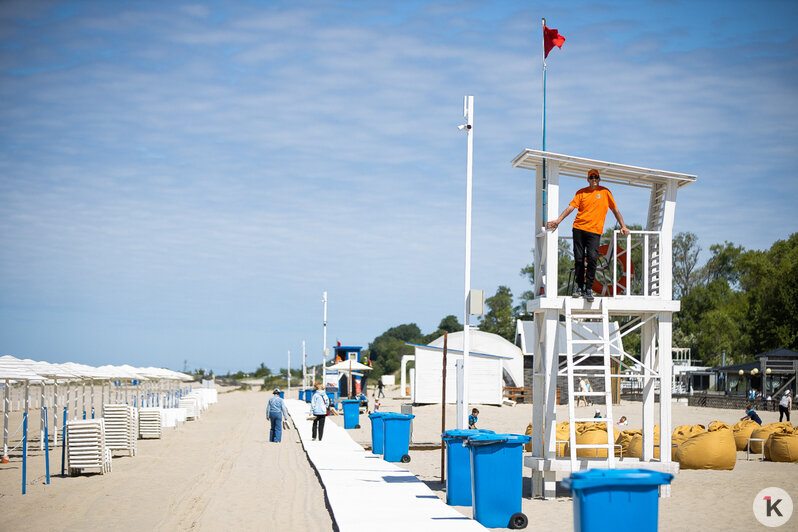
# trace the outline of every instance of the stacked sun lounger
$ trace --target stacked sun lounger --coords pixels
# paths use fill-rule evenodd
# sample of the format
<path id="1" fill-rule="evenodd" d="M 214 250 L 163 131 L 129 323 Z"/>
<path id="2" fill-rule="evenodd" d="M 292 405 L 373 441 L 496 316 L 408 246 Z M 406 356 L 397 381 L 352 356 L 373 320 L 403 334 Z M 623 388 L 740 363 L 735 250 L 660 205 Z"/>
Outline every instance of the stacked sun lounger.
<path id="1" fill-rule="evenodd" d="M 107 404 L 103 406 L 103 417 L 105 421 L 106 444 L 109 449 L 128 451 L 130 456 L 136 456 L 137 426 L 137 419 L 135 410 L 133 407 L 123 404 Z"/>
<path id="2" fill-rule="evenodd" d="M 187 413 L 185 409 L 181 408 L 164 408 L 162 411 L 162 427 L 177 427 L 181 422 L 185 422 Z"/>
<path id="3" fill-rule="evenodd" d="M 139 438 L 161 438 L 162 414 L 162 410 L 159 408 L 143 408 L 138 411 Z"/>
<path id="4" fill-rule="evenodd" d="M 181 398 L 179 402 L 179 408 L 186 410 L 186 418 L 190 420 L 197 420 L 200 418 L 201 408 L 201 404 L 199 398 L 195 396 L 186 396 L 188 397 Z"/>
<path id="5" fill-rule="evenodd" d="M 86 469 L 97 469 L 101 475 L 111 471 L 111 451 L 106 447 L 104 419 L 94 419 L 92 420 L 75 420 L 67 422 L 67 456 L 70 477 L 79 474 Z"/>

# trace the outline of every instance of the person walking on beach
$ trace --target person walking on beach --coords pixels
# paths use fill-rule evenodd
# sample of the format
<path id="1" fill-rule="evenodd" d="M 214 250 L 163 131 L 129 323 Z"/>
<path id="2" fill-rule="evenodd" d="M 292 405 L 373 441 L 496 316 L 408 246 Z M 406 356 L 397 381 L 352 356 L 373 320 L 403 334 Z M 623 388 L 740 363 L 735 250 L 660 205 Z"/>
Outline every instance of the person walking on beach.
<path id="1" fill-rule="evenodd" d="M 779 403 L 779 422 L 783 422 L 782 421 L 783 416 L 787 416 L 786 417 L 787 422 L 790 422 L 790 412 L 792 405 L 791 391 L 788 389 L 784 394 L 781 399 Z"/>
<path id="2" fill-rule="evenodd" d="M 324 391 L 324 387 L 320 384 L 316 384 L 316 390 L 310 400 L 310 413 L 316 416 L 313 422 L 313 427 L 311 430 L 311 435 L 315 441 L 317 433 L 319 437 L 319 442 L 324 435 L 324 422 L 327 418 L 327 410 L 330 406 L 330 399 Z"/>
<path id="3" fill-rule="evenodd" d="M 757 424 L 762 425 L 762 421 L 759 415 L 756 413 L 751 404 L 746 405 L 746 416 L 742 417 L 739 421 L 747 420 L 749 419 L 755 421 Z"/>
<path id="4" fill-rule="evenodd" d="M 578 381 L 579 392 L 584 393 L 588 391 L 586 382 L 579 376 Z M 587 406 L 587 396 L 578 396 L 576 402 L 577 408 L 580 404 L 580 401 L 584 401 L 584 406 Z"/>
<path id="5" fill-rule="evenodd" d="M 269 441 L 278 443 L 281 441 L 282 431 L 282 425 L 283 417 L 287 418 L 288 416 L 283 399 L 280 396 L 280 390 L 275 388 L 273 392 L 273 396 L 269 399 L 267 407 L 267 417 L 271 424 Z"/>
<path id="6" fill-rule="evenodd" d="M 599 171 L 595 169 L 590 169 L 587 174 L 588 186 L 577 191 L 574 198 L 556 220 L 550 221 L 546 225 L 548 229 L 555 229 L 574 209 L 578 210 L 573 226 L 573 248 L 575 264 L 575 281 L 572 296 L 585 298 L 589 303 L 594 300 L 592 288 L 594 283 L 600 238 L 603 233 L 607 209 L 611 210 L 619 223 L 623 235 L 629 235 L 630 231 L 626 226 L 609 189 L 599 185 L 600 179 Z M 585 258 L 588 262 L 585 269 Z"/>
<path id="7" fill-rule="evenodd" d="M 385 397 L 384 390 L 384 385 L 381 379 L 382 378 L 380 378 L 377 383 L 378 393 L 378 397 L 382 397 L 383 398 Z"/>

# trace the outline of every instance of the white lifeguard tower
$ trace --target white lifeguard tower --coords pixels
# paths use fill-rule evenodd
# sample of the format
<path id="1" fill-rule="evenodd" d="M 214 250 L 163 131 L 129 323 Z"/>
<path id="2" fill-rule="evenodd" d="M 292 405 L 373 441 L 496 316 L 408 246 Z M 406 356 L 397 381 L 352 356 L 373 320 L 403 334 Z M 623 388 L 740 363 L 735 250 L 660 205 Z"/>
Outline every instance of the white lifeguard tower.
<path id="1" fill-rule="evenodd" d="M 535 170 L 535 299 L 528 302 L 527 310 L 534 315 L 533 396 L 533 426 L 532 455 L 525 457 L 525 465 L 532 469 L 532 497 L 555 497 L 557 473 L 595 468 L 644 468 L 675 473 L 679 464 L 671 462 L 671 430 L 672 315 L 680 309 L 680 302 L 672 295 L 672 241 L 677 190 L 697 180 L 696 176 L 631 166 L 530 149 L 526 149 L 513 159 L 513 167 Z M 571 297 L 558 283 L 559 230 L 545 230 L 545 221 L 556 219 L 560 214 L 559 185 L 561 176 L 578 178 L 583 183 L 590 168 L 599 169 L 603 184 L 630 186 L 650 190 L 646 228 L 624 237 L 616 230 L 612 241 L 600 249 L 604 258 L 601 290 L 593 303 Z M 612 406 L 612 379 L 628 376 L 611 368 L 628 368 L 634 365 L 641 369 L 643 442 L 642 458 L 615 458 Z M 570 457 L 558 458 L 556 454 L 556 392 L 558 377 L 567 379 Z M 607 422 L 607 442 L 599 444 L 576 444 L 575 422 Z M 580 419 L 575 414 L 575 399 L 584 396 L 603 397 L 606 405 L 606 417 Z M 609 349 L 622 336 L 639 328 L 641 333 L 641 353 L 637 357 Z M 574 379 L 581 376 L 603 382 L 603 391 L 583 392 L 575 389 Z M 660 459 L 654 459 L 655 389 L 659 390 Z M 606 449 L 607 458 L 585 458 L 576 456 L 582 448 Z M 626 316 L 632 319 L 622 328 L 610 328 L 609 319 L 616 316 Z M 599 336 L 583 334 L 587 323 L 602 332 Z M 558 329 L 566 335 L 564 353 L 558 346 Z M 669 495 L 669 486 L 663 486 L 663 496 Z M 633 266 L 632 254 L 639 258 Z"/>

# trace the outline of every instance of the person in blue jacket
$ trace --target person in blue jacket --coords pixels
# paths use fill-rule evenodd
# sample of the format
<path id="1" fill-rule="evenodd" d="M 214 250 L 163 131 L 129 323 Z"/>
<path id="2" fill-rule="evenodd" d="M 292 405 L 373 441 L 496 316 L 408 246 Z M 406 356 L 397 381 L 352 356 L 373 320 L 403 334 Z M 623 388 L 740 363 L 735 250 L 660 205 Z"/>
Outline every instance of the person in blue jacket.
<path id="1" fill-rule="evenodd" d="M 477 429 L 476 424 L 478 421 L 479 410 L 473 407 L 471 415 L 468 416 L 468 428 L 471 429 Z"/>
<path id="2" fill-rule="evenodd" d="M 330 403 L 330 399 L 326 394 L 322 385 L 317 382 L 316 389 L 311 400 L 311 414 L 315 417 L 312 424 L 312 440 L 317 440 L 317 435 L 320 442 L 323 436 L 324 426 Z"/>
<path id="3" fill-rule="evenodd" d="M 283 399 L 280 396 L 280 390 L 276 388 L 274 390 L 272 398 L 269 399 L 267 407 L 267 417 L 271 423 L 270 436 L 270 442 L 280 442 L 282 434 L 282 425 L 283 417 L 287 418 L 288 416 Z"/>
<path id="4" fill-rule="evenodd" d="M 752 405 L 748 404 L 746 408 L 746 416 L 742 417 L 740 421 L 749 419 L 755 421 L 757 424 L 762 425 L 762 421 L 759 415 L 754 410 Z"/>

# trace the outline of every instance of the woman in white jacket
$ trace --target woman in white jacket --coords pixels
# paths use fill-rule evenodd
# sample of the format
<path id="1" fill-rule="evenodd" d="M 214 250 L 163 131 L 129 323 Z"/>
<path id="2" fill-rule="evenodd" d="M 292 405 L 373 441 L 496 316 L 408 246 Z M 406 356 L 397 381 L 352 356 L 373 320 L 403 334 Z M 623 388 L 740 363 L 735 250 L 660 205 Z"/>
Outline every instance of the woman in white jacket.
<path id="1" fill-rule="evenodd" d="M 317 383 L 315 387 L 316 389 L 311 400 L 311 412 L 315 417 L 312 426 L 312 440 L 316 440 L 318 435 L 318 440 L 321 441 L 323 436 L 324 426 L 330 401 L 329 397 L 325 393 L 322 385 Z"/>

